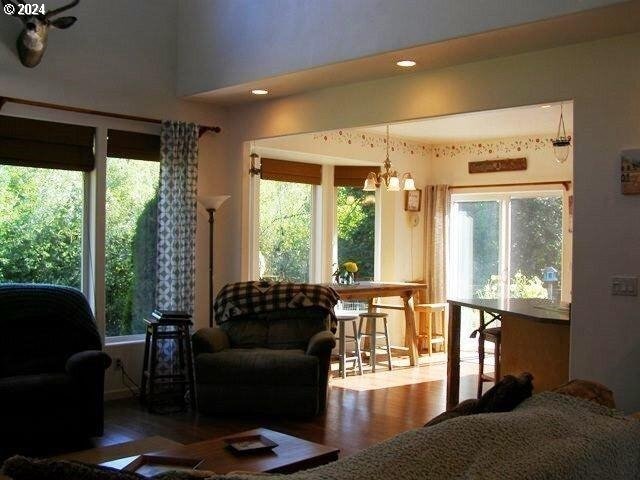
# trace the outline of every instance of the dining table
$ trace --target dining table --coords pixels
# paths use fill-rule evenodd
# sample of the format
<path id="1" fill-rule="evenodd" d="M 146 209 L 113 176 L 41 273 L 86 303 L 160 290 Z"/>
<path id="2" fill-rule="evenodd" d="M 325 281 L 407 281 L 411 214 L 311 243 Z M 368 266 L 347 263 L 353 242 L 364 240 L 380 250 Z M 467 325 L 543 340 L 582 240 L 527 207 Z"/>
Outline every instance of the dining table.
<path id="1" fill-rule="evenodd" d="M 358 300 L 367 301 L 370 312 L 380 309 L 403 310 L 405 319 L 405 344 L 408 349 L 409 357 L 411 366 L 418 365 L 419 354 L 418 349 L 418 332 L 416 326 L 414 310 L 414 297 L 419 291 L 427 288 L 427 284 L 410 282 L 384 282 L 362 281 L 351 284 L 323 284 L 334 289 L 340 296 L 341 300 Z M 386 297 L 401 297 L 403 305 L 384 304 L 374 300 Z"/>

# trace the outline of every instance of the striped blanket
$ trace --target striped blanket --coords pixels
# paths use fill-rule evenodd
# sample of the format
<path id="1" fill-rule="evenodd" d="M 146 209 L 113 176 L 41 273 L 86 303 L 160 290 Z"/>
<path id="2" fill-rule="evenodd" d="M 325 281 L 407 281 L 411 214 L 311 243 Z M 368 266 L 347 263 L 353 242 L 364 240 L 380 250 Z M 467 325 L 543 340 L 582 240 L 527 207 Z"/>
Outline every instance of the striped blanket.
<path id="1" fill-rule="evenodd" d="M 331 316 L 331 330 L 335 332 L 337 322 L 335 317 L 334 308 L 339 298 L 338 294 L 333 288 L 320 285 L 296 283 L 255 281 L 226 284 L 219 292 L 214 305 L 215 318 L 218 325 L 242 316 L 258 313 L 265 313 L 287 309 L 311 307 L 317 307 L 326 311 Z"/>

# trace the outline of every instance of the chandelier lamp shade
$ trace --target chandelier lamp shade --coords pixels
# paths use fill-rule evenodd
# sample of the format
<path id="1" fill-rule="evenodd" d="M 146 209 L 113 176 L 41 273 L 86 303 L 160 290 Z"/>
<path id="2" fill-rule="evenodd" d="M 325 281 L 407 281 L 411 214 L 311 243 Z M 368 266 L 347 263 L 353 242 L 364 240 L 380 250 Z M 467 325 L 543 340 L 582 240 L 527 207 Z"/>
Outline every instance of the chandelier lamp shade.
<path id="1" fill-rule="evenodd" d="M 567 160 L 571 143 L 572 136 L 566 136 L 566 132 L 563 117 L 563 106 L 561 103 L 561 111 L 556 138 L 552 139 L 552 144 L 554 148 L 554 154 L 556 159 L 559 163 L 563 163 Z"/>
<path id="2" fill-rule="evenodd" d="M 416 190 L 415 183 L 410 172 L 404 173 L 400 179 L 397 170 L 393 169 L 389 156 L 389 127 L 387 124 L 386 129 L 386 158 L 383 167 L 384 171 L 382 173 L 373 171 L 369 172 L 364 182 L 363 191 L 374 191 L 384 183 L 387 191 L 401 191 L 401 178 L 402 180 L 402 190 Z"/>
<path id="3" fill-rule="evenodd" d="M 198 202 L 205 208 L 209 215 L 209 326 L 213 328 L 213 305 L 214 273 L 214 266 L 213 261 L 214 257 L 213 253 L 214 241 L 214 227 L 215 213 L 226 200 L 230 198 L 230 195 L 219 195 L 217 196 L 198 196 Z"/>

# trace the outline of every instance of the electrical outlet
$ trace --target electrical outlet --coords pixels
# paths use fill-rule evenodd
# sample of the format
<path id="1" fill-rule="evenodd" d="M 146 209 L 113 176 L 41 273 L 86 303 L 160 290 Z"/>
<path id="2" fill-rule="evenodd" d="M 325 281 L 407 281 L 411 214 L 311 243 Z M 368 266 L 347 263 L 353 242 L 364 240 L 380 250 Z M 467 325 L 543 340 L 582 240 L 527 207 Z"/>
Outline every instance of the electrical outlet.
<path id="1" fill-rule="evenodd" d="M 123 365 L 122 360 L 121 358 L 115 358 L 114 361 L 114 368 L 115 370 L 119 370 L 122 369 Z"/>
<path id="2" fill-rule="evenodd" d="M 638 296 L 638 276 L 628 275 L 619 275 L 612 278 L 611 289 L 612 287 L 612 295 L 629 296 Z"/>

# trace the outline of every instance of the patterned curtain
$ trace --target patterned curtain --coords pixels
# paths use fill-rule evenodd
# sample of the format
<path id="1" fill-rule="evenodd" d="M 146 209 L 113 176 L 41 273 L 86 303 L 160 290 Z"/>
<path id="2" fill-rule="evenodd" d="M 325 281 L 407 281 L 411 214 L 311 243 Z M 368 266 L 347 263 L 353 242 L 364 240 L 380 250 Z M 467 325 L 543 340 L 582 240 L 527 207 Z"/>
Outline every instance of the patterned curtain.
<path id="1" fill-rule="evenodd" d="M 446 264 L 447 224 L 449 216 L 450 196 L 448 185 L 432 185 L 425 187 L 425 270 L 426 282 L 428 286 L 427 292 L 428 294 L 427 303 L 440 303 L 446 301 Z"/>
<path id="2" fill-rule="evenodd" d="M 198 152 L 198 125 L 191 123 L 163 121 L 161 132 L 161 164 L 158 215 L 157 266 L 156 295 L 158 308 L 183 311 L 194 314 L 196 208 Z"/>

